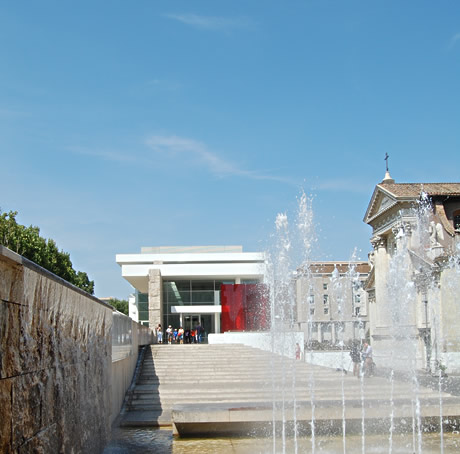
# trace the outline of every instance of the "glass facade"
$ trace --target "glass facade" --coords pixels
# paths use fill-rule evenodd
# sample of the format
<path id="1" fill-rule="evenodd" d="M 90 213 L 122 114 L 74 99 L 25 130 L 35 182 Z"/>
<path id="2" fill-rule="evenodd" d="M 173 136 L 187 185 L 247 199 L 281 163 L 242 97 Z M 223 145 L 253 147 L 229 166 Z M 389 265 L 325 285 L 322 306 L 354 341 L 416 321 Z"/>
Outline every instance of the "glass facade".
<path id="1" fill-rule="evenodd" d="M 201 305 L 210 304 L 215 304 L 215 291 L 220 291 L 220 287 L 223 282 L 221 281 L 163 281 L 163 300 L 165 305 L 188 305 L 197 304 Z"/>
<path id="2" fill-rule="evenodd" d="M 138 319 L 141 324 L 148 326 L 149 319 L 148 304 L 148 294 L 144 293 L 138 293 Z"/>
<path id="3" fill-rule="evenodd" d="M 163 280 L 163 326 L 167 327 L 170 325 L 175 328 L 180 326 L 180 314 L 172 312 L 172 306 L 215 305 L 220 305 L 220 289 L 223 284 L 234 284 L 234 280 Z M 206 332 L 214 332 L 214 324 L 213 317 L 209 314 L 184 314 L 183 319 L 184 329 L 189 328 L 193 328 L 198 322 L 205 328 Z"/>
<path id="4" fill-rule="evenodd" d="M 185 280 L 165 279 L 162 284 L 163 288 L 163 317 L 162 324 L 165 330 L 170 324 L 173 328 L 179 328 L 182 322 L 184 330 L 188 329 L 192 329 L 199 324 L 205 328 L 205 338 L 208 333 L 220 332 L 219 319 L 215 320 L 215 315 L 211 313 L 203 313 L 191 311 L 184 312 L 181 320 L 181 315 L 175 309 L 173 313 L 173 306 L 206 306 L 219 305 L 223 304 L 221 292 L 222 288 L 227 288 L 227 293 L 229 292 L 229 288 L 235 285 L 235 280 Z M 149 314 L 148 307 L 148 294 L 137 292 L 137 298 L 139 322 L 148 325 Z M 236 286 L 243 288 L 251 288 L 260 283 L 256 280 L 242 280 L 240 285 Z M 248 326 L 241 329 L 256 329 L 248 321 Z M 245 299 L 253 300 L 256 297 L 251 297 L 250 291 Z M 251 314 L 250 319 L 257 319 L 256 314 Z M 237 327 L 232 325 L 230 329 L 234 329 Z"/>

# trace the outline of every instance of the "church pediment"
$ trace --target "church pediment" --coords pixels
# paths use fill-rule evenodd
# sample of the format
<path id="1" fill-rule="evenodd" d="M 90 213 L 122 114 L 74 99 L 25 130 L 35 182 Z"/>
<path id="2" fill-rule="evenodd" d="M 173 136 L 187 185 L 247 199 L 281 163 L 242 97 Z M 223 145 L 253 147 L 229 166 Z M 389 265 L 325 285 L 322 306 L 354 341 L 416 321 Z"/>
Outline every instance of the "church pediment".
<path id="1" fill-rule="evenodd" d="M 364 218 L 364 223 L 370 223 L 374 219 L 384 212 L 397 203 L 396 199 L 385 193 L 377 186 L 375 189 Z"/>

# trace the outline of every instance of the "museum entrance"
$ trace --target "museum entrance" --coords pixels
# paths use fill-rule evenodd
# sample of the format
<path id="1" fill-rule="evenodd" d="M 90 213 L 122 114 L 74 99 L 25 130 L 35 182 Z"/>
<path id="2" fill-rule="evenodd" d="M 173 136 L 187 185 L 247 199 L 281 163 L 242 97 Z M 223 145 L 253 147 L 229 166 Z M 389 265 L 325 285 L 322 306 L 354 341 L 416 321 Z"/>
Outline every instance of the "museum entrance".
<path id="1" fill-rule="evenodd" d="M 201 324 L 201 318 L 200 314 L 184 314 L 183 317 L 183 326 L 184 330 L 190 330 L 194 329 L 197 325 Z"/>
<path id="2" fill-rule="evenodd" d="M 199 324 L 204 330 L 202 333 L 202 342 L 207 344 L 208 338 L 208 334 L 214 332 L 213 319 L 214 318 L 212 314 L 182 314 L 182 318 L 184 331 L 190 330 L 190 331 L 194 330 Z"/>

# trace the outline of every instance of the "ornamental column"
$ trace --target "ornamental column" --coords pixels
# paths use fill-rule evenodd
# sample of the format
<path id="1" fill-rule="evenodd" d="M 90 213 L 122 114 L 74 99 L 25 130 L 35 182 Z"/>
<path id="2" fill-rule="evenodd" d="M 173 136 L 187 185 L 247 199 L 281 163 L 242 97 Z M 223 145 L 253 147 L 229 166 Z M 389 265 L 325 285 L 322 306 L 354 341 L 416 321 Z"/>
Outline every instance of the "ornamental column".
<path id="1" fill-rule="evenodd" d="M 388 268 L 387 239 L 381 236 L 376 236 L 371 239 L 371 243 L 374 249 L 374 257 L 375 303 L 369 305 L 369 316 L 371 337 L 378 336 L 388 336 L 389 330 L 391 323 L 391 315 L 389 312 L 389 306 L 387 290 Z"/>

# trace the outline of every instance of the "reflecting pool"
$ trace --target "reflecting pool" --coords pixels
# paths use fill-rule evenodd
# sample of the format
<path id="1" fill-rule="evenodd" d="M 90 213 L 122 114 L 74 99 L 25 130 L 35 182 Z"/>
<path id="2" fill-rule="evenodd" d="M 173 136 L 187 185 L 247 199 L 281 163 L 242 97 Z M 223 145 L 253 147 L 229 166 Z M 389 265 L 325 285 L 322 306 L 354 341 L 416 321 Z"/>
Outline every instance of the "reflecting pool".
<path id="1" fill-rule="evenodd" d="M 269 438 L 218 438 L 206 439 L 198 438 L 180 439 L 172 437 L 172 431 L 163 429 L 149 428 L 123 429 L 119 428 L 114 430 L 110 444 L 105 449 L 103 454 L 141 453 L 146 454 L 264 454 L 273 452 L 273 440 Z M 346 447 L 342 437 L 324 436 L 315 436 L 315 446 L 312 446 L 310 437 L 297 438 L 297 446 L 294 446 L 293 440 L 286 439 L 285 452 L 290 452 L 313 453 L 329 454 L 344 453 L 359 454 L 357 453 L 374 454 L 382 453 L 401 454 L 419 453 L 428 454 L 440 454 L 440 433 L 428 433 L 423 435 L 421 446 L 417 445 L 418 441 L 408 434 L 393 434 L 391 449 L 388 436 L 366 434 L 365 441 L 360 435 L 346 436 Z M 443 454 L 452 454 L 460 452 L 460 433 L 444 433 L 443 440 Z M 279 452 L 283 452 L 281 447 Z"/>

